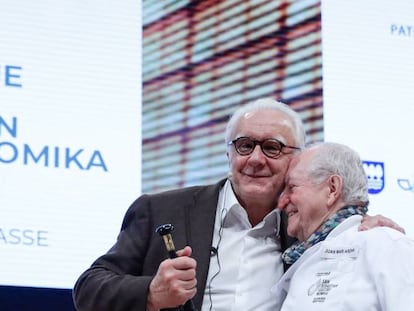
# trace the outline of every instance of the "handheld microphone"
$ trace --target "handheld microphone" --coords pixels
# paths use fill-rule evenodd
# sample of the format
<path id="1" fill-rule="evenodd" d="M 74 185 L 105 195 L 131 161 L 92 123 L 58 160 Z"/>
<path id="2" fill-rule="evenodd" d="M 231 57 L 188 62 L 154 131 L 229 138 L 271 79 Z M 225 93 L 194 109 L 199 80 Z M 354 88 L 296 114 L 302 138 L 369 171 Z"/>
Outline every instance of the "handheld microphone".
<path id="1" fill-rule="evenodd" d="M 178 257 L 177 256 L 176 252 L 171 233 L 172 232 L 174 228 L 172 224 L 165 224 L 157 227 L 155 231 L 161 235 L 164 241 L 165 246 L 169 255 L 170 260 L 171 259 Z M 185 306 L 180 307 L 180 310 L 185 311 L 197 311 L 192 300 L 193 299 L 189 299 L 184 305 Z"/>

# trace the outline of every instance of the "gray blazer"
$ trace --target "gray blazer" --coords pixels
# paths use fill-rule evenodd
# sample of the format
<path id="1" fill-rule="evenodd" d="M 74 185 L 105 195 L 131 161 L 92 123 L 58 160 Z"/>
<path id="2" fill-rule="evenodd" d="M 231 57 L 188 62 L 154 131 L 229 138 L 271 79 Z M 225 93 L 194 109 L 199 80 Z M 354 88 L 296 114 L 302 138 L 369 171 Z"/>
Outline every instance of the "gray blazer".
<path id="1" fill-rule="evenodd" d="M 222 180 L 216 184 L 205 186 L 197 186 L 174 190 L 152 195 L 142 195 L 130 206 L 124 218 L 119 236 L 113 247 L 104 255 L 99 258 L 80 276 L 75 285 L 73 292 L 74 301 L 78 311 L 113 311 L 146 310 L 147 296 L 149 285 L 158 268 L 159 264 L 168 257 L 163 240 L 155 230 L 159 225 L 170 223 L 174 226 L 173 237 L 176 249 L 180 249 L 188 245 L 192 247 L 192 255 L 197 261 L 196 273 L 197 277 L 197 293 L 193 299 L 195 307 L 200 311 L 204 293 L 210 259 L 216 209 L 220 190 L 223 186 L 226 180 Z M 282 247 L 286 248 L 290 241 L 286 239 L 285 230 L 281 230 Z M 282 218 L 282 224 L 287 223 Z"/>

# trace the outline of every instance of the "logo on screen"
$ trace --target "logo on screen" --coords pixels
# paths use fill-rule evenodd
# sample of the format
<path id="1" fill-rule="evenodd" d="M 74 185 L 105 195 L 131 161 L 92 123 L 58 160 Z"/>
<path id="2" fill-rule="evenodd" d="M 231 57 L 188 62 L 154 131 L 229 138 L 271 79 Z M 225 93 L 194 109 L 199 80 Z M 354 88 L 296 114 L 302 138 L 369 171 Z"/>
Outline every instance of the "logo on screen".
<path id="1" fill-rule="evenodd" d="M 398 185 L 401 189 L 405 191 L 409 191 L 414 193 L 414 177 L 413 179 L 405 178 L 398 178 L 397 181 Z"/>
<path id="2" fill-rule="evenodd" d="M 367 176 L 368 188 L 368 193 L 371 194 L 377 194 L 381 192 L 384 188 L 385 184 L 385 174 L 384 163 L 382 162 L 367 161 L 363 161 L 363 166 Z"/>

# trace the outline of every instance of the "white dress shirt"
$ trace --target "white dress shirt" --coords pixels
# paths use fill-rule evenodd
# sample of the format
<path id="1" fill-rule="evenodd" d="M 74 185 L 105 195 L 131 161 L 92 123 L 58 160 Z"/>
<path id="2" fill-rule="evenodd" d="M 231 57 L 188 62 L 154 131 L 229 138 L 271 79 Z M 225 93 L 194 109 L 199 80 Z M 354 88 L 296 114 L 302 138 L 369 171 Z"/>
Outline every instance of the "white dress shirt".
<path id="1" fill-rule="evenodd" d="M 283 266 L 281 258 L 281 247 L 279 237 L 280 216 L 278 211 L 274 210 L 265 217 L 263 221 L 252 228 L 245 211 L 238 202 L 229 181 L 227 181 L 220 194 L 217 210 L 213 246 L 217 249 L 217 253 L 212 255 L 201 311 L 229 311 L 233 310 L 254 311 L 275 311 L 276 301 L 270 289 L 281 277 L 283 273 Z"/>

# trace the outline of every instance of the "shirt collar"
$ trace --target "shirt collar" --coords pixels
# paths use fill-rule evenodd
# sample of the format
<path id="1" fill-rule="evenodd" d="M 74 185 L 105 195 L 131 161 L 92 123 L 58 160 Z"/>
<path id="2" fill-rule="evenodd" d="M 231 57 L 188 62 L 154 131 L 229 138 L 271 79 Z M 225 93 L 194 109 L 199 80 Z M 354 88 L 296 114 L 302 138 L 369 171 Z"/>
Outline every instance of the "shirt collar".
<path id="1" fill-rule="evenodd" d="M 280 211 L 276 208 L 266 215 L 263 220 L 259 223 L 253 228 L 248 220 L 247 212 L 245 210 L 239 203 L 231 185 L 230 180 L 227 180 L 223 188 L 222 193 L 222 201 L 220 205 L 220 214 L 226 218 L 228 214 L 234 220 L 238 221 L 240 225 L 246 229 L 251 228 L 255 230 L 264 230 L 270 234 L 274 234 L 279 235 L 281 218 L 280 217 Z M 232 222 L 226 223 L 229 225 L 234 225 L 234 221 L 230 221 Z"/>

